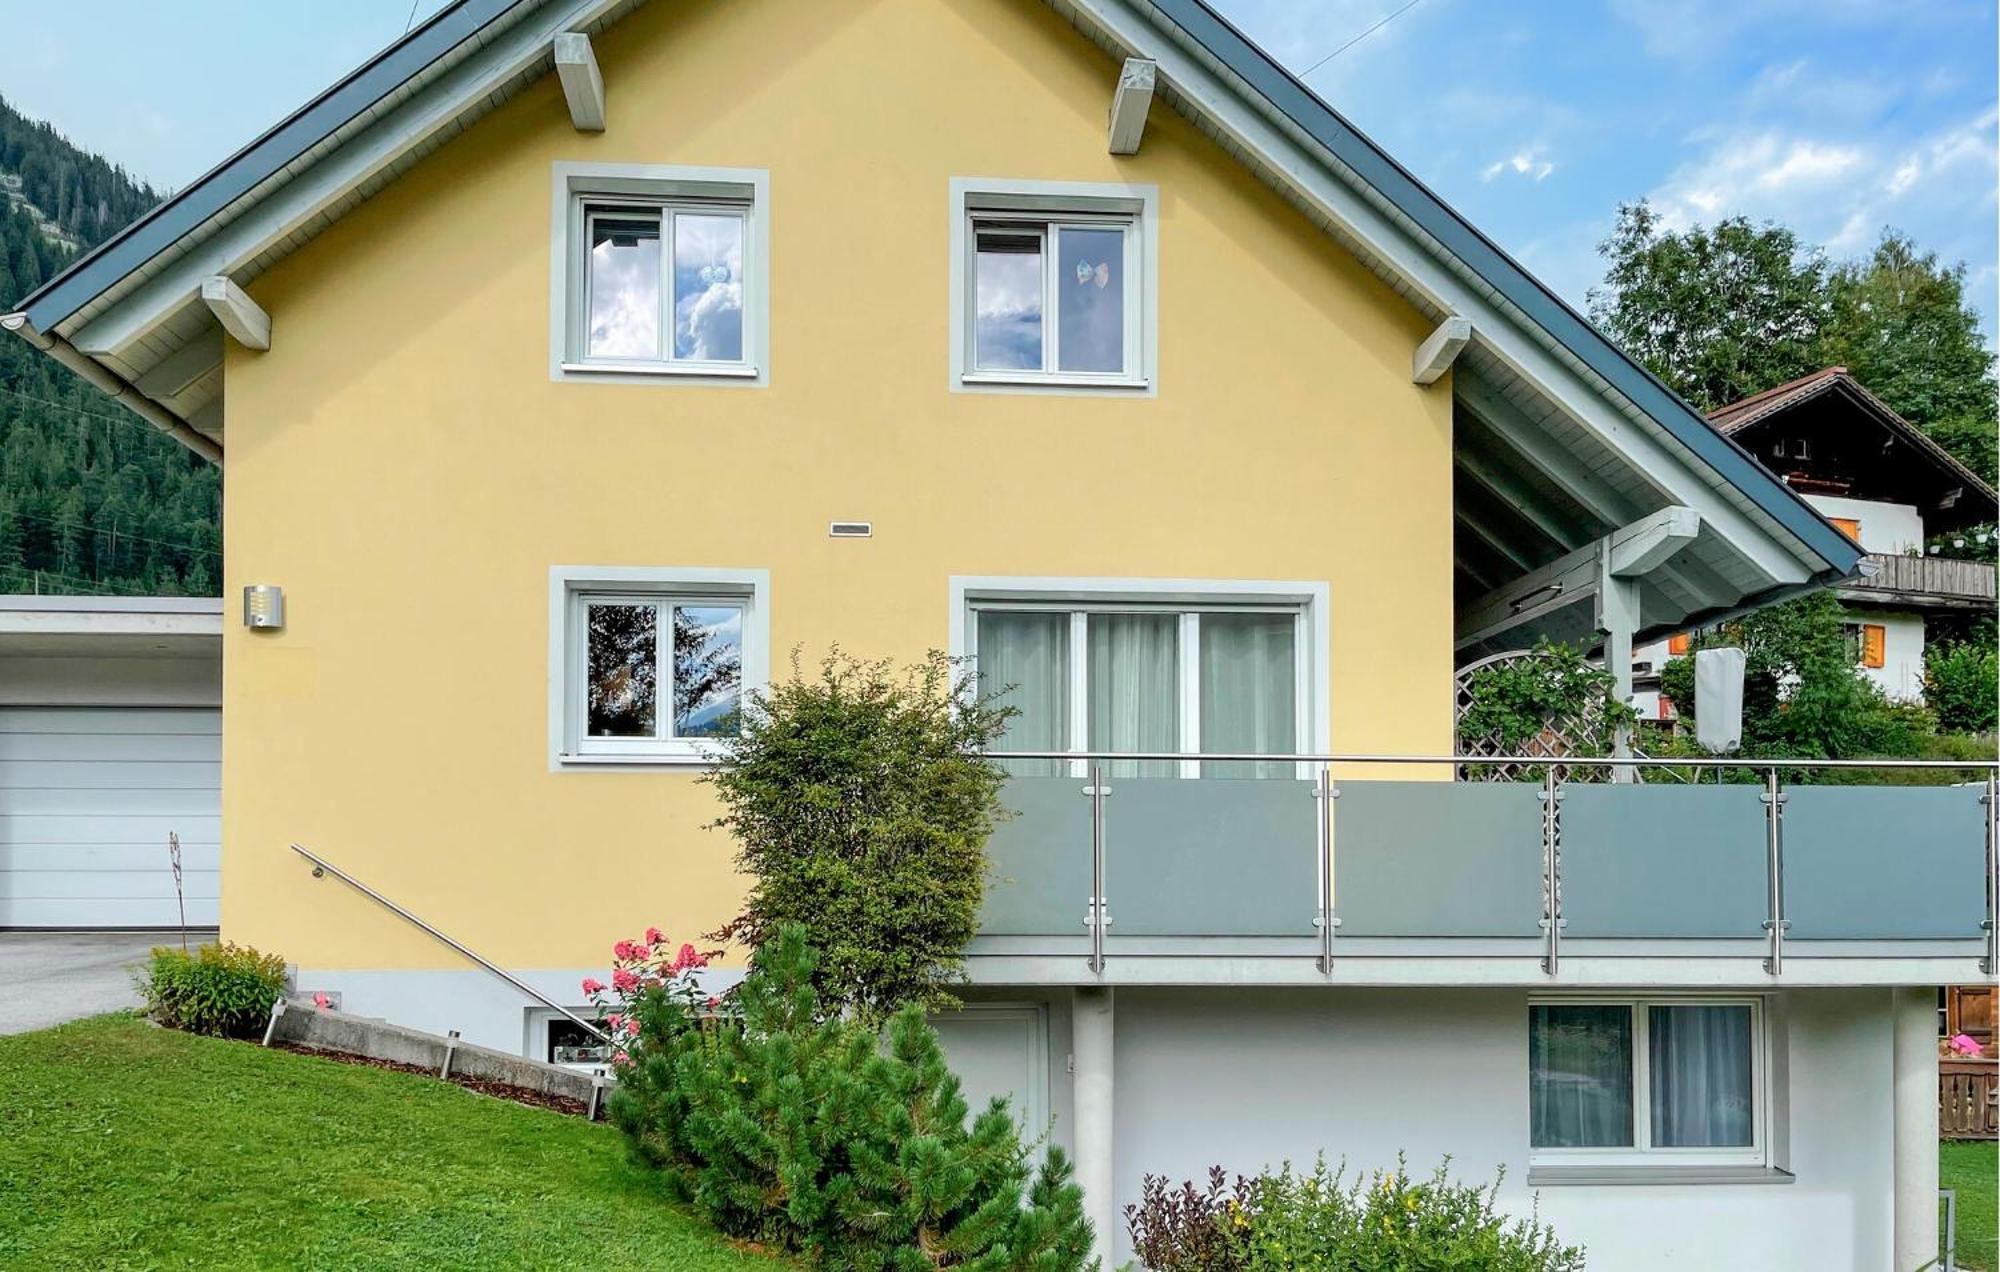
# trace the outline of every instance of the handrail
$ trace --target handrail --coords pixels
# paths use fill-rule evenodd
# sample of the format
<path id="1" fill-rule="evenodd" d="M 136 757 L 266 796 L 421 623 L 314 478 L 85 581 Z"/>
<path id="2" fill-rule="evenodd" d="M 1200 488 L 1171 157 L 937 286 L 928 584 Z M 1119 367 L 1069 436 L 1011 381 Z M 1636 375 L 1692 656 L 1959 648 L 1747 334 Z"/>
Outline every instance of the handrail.
<path id="1" fill-rule="evenodd" d="M 1426 755 L 1303 753 L 1053 750 L 982 751 L 983 758 L 1004 761 L 1011 760 L 1239 762 L 1339 764 L 1521 764 L 1572 767 L 1729 767 L 1759 769 L 1815 769 L 1838 770 L 1896 769 L 2000 772 L 2000 757 L 1990 760 L 1862 759 L 1811 759 L 1704 757 L 1619 757 L 1495 755 Z"/>
<path id="2" fill-rule="evenodd" d="M 290 849 L 312 863 L 314 878 L 330 874 L 504 981 L 527 996 L 565 1017 L 604 1043 L 610 1044 L 614 1041 L 600 1029 L 536 990 L 467 946 L 451 937 L 382 894 L 297 843 L 292 843 Z"/>

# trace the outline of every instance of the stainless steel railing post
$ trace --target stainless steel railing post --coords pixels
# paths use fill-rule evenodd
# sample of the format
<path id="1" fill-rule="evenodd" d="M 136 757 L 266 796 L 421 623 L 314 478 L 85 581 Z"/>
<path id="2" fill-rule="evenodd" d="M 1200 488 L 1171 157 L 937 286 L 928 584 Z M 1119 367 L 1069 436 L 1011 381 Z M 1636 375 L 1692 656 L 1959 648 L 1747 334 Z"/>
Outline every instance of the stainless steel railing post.
<path id="1" fill-rule="evenodd" d="M 1982 962 L 1982 971 L 1989 976 L 2000 974 L 2000 774 L 1989 773 L 1985 782 L 1985 793 L 1982 799 L 1984 810 L 1986 887 L 1986 952 Z"/>
<path id="2" fill-rule="evenodd" d="M 1334 966 L 1334 937 L 1339 921 L 1334 912 L 1333 893 L 1334 876 L 1333 845 L 1333 828 L 1335 805 L 1340 790 L 1332 782 L 1329 768 L 1323 765 L 1319 768 L 1316 796 L 1319 802 L 1317 851 L 1319 884 L 1318 914 L 1315 923 L 1319 930 L 1320 950 L 1318 962 L 1320 972 L 1331 978 Z"/>
<path id="3" fill-rule="evenodd" d="M 1101 763 L 1093 762 L 1090 766 L 1089 786 L 1084 791 L 1091 801 L 1091 847 L 1092 889 L 1085 921 L 1090 930 L 1090 947 L 1089 966 L 1093 974 L 1102 977 L 1105 964 L 1105 929 L 1109 922 L 1105 891 L 1105 833 L 1104 800 L 1108 794 Z"/>
<path id="4" fill-rule="evenodd" d="M 1542 807 L 1543 886 L 1544 914 L 1541 924 L 1546 933 L 1546 951 L 1542 961 L 1543 971 L 1554 978 L 1559 972 L 1561 930 L 1563 925 L 1560 865 L 1560 805 L 1562 791 L 1557 764 L 1547 765 L 1543 789 L 1539 794 Z"/>
<path id="5" fill-rule="evenodd" d="M 1782 816 L 1786 795 L 1782 792 L 1779 770 L 1774 766 L 1766 770 L 1765 790 L 1760 798 L 1766 809 L 1767 843 L 1768 917 L 1764 924 L 1769 934 L 1769 952 L 1763 963 L 1766 972 L 1775 978 L 1782 973 L 1784 938 L 1788 923 L 1784 916 L 1784 893 Z"/>

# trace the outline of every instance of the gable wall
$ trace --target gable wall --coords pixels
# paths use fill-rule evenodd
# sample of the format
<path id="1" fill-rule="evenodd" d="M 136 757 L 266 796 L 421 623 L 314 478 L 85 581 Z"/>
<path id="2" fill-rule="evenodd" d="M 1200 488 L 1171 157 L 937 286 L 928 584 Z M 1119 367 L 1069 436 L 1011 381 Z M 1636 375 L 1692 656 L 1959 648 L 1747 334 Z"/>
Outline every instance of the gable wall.
<path id="1" fill-rule="evenodd" d="M 758 567 L 771 570 L 774 667 L 796 646 L 908 658 L 947 643 L 947 579 L 955 574 L 1323 580 L 1331 586 L 1331 739 L 1337 750 L 1436 752 L 1451 741 L 1450 385 L 1412 386 L 1410 352 L 1429 330 L 1423 319 L 1179 118 L 1157 107 L 1138 157 L 1107 155 L 1104 125 L 1117 67 L 1039 2 L 1020 0 L 655 0 L 595 40 L 609 90 L 609 131 L 573 132 L 553 76 L 498 111 L 249 287 L 274 318 L 274 350 L 228 354 L 227 594 L 253 581 L 287 589 L 284 632 L 225 631 L 225 933 L 315 967 L 457 966 L 454 956 L 306 871 L 284 845 L 303 842 L 509 968 L 595 966 L 609 940 L 656 923 L 679 940 L 728 918 L 740 892 L 707 795 L 686 772 L 548 772 L 548 571 L 551 564 Z M 547 351 L 551 165 L 562 159 L 768 168 L 773 280 L 769 388 L 551 384 Z M 1157 183 L 1160 193 L 1159 394 L 1143 399 L 979 395 L 947 391 L 948 182 L 955 176 Z M 873 540 L 829 541 L 834 518 L 872 519 Z"/>

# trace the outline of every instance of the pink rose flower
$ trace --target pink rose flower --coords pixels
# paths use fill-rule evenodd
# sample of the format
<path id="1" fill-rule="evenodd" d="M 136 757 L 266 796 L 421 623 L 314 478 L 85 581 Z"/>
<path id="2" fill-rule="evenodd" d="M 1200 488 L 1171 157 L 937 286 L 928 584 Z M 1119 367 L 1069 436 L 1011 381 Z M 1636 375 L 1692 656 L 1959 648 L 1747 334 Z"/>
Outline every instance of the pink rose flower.
<path id="1" fill-rule="evenodd" d="M 639 978 L 636 974 L 625 968 L 614 969 L 612 984 L 614 989 L 621 994 L 629 993 L 638 988 L 640 983 Z"/>
<path id="2" fill-rule="evenodd" d="M 315 992 L 313 996 L 313 1002 L 315 1007 L 320 1010 L 326 1010 L 331 1008 L 331 1001 L 328 995 L 323 992 Z"/>
<path id="3" fill-rule="evenodd" d="M 666 938 L 657 927 L 650 927 L 646 930 L 644 938 L 647 944 L 656 946 L 664 942 Z"/>
<path id="4" fill-rule="evenodd" d="M 623 1028 L 625 1021 L 622 1015 L 613 1013 L 609 1015 L 605 1018 L 605 1022 L 608 1027 L 615 1031 Z"/>
<path id="5" fill-rule="evenodd" d="M 703 968 L 707 965 L 707 960 L 699 954 L 691 944 L 682 944 L 672 964 L 672 970 L 677 973 Z"/>
<path id="6" fill-rule="evenodd" d="M 585 994 L 593 996 L 601 993 L 607 988 L 603 983 L 591 977 L 586 977 L 582 982 L 582 989 Z"/>
<path id="7" fill-rule="evenodd" d="M 613 947 L 614 957 L 620 962 L 633 961 L 637 947 L 630 940 L 620 940 Z"/>

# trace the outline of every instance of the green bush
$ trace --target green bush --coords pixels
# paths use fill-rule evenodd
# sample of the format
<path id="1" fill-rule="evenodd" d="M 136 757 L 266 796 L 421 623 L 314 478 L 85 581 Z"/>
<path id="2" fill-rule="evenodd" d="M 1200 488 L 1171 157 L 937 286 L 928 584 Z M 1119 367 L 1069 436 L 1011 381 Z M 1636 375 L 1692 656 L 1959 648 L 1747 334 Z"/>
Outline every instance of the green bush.
<path id="1" fill-rule="evenodd" d="M 259 1035 L 268 1020 L 272 1006 L 283 993 L 287 976 L 286 965 L 281 956 L 262 954 L 252 948 L 226 943 L 201 945 L 193 954 L 163 946 L 153 949 L 150 964 L 139 980 L 139 988 L 151 1015 L 163 1025 L 199 1034 L 245 1038 Z"/>
<path id="2" fill-rule="evenodd" d="M 1443 1269 L 1476 1269 L 1480 1272 L 1577 1272 L 1584 1266 L 1582 1249 L 1563 1246 L 1536 1217 L 1510 1220 L 1494 1209 L 1498 1183 L 1483 1187 L 1452 1182 L 1443 1163 L 1425 1180 L 1411 1178 L 1400 1159 L 1395 1170 L 1344 1183 L 1345 1168 L 1330 1172 L 1322 1158 L 1308 1174 L 1290 1168 L 1238 1181 L 1225 1193 L 1221 1169 L 1212 1170 L 1206 1192 L 1190 1184 L 1171 1189 L 1159 1176 L 1145 1179 L 1141 1204 L 1126 1210 L 1137 1254 L 1155 1272 L 1291 1272 L 1296 1269 L 1325 1269 L 1331 1272 L 1431 1272 Z"/>
<path id="3" fill-rule="evenodd" d="M 987 868 L 984 846 L 998 816 L 1002 771 L 979 754 L 997 738 L 1011 712 L 991 707 L 940 653 L 898 676 L 886 662 L 860 662 L 835 650 L 811 679 L 799 673 L 753 700 L 710 777 L 726 811 L 714 825 L 733 834 L 750 887 L 743 914 L 715 937 L 760 946 L 783 924 L 801 923 L 818 957 L 813 986 L 829 1011 L 852 1011 L 878 1022 L 906 1002 L 935 1007 L 954 1005 L 948 988 L 961 978 L 963 948 L 975 933 Z"/>
<path id="4" fill-rule="evenodd" d="M 751 972 L 734 995 L 735 1010 L 684 992 L 672 976 L 635 988 L 615 1024 L 625 1045 L 613 1060 L 621 1082 L 607 1108 L 641 1161 L 663 1171 L 675 1192 L 724 1232 L 798 1253 L 827 1269 L 924 1271 L 942 1267 L 1073 1272 L 1090 1264 L 1092 1233 L 1063 1154 L 1052 1146 L 1037 1170 L 1001 1100 L 973 1118 L 921 1008 L 909 1004 L 891 1018 L 886 1036 L 851 1015 L 824 1016 L 813 986 L 814 960 L 801 925 L 787 924 L 756 952 Z"/>
<path id="5" fill-rule="evenodd" d="M 1926 648 L 1925 693 L 1927 705 L 1935 712 L 1941 729 L 1953 732 L 1975 734 L 1992 733 L 2000 722 L 2000 652 L 1990 640 L 1971 640 L 1934 644 Z"/>

